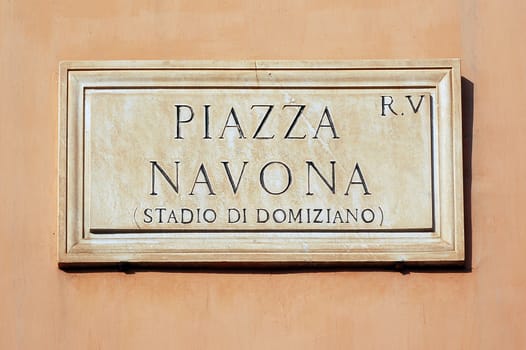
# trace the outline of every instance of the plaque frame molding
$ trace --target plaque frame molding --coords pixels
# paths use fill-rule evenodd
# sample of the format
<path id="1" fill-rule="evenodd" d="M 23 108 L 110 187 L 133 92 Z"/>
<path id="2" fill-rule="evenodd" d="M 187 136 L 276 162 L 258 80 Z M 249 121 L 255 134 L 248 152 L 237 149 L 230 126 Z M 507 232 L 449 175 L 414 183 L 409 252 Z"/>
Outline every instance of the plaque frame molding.
<path id="1" fill-rule="evenodd" d="M 349 263 L 358 264 L 374 263 L 447 264 L 463 264 L 465 257 L 463 205 L 461 84 L 459 59 L 436 59 L 432 60 L 294 61 L 61 61 L 59 68 L 59 80 L 58 261 L 60 267 L 129 263 L 152 264 L 275 264 Z M 433 151 L 434 224 L 432 231 L 412 232 L 339 231 L 329 232 L 304 231 L 222 232 L 177 232 L 177 237 L 168 232 L 158 232 L 149 237 L 144 234 L 118 232 L 90 234 L 85 224 L 84 191 L 84 93 L 86 89 L 96 88 L 146 86 L 158 87 L 161 83 L 168 87 L 215 86 L 246 88 L 282 88 L 284 82 L 298 87 L 339 86 L 350 88 L 381 87 L 400 88 L 422 87 L 436 89 L 436 124 L 432 131 Z"/>

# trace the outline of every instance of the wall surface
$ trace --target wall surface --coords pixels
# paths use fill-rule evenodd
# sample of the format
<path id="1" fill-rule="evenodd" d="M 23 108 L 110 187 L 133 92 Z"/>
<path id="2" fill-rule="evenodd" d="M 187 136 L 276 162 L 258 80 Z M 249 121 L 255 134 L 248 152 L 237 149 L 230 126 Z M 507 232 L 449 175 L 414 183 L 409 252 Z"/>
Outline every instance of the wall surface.
<path id="1" fill-rule="evenodd" d="M 126 0 L 56 1 L 0 0 L 0 198 L 0 349 L 249 349 L 526 349 L 526 296 L 526 232 L 521 218 L 526 206 L 525 162 L 526 54 L 524 43 L 526 2 L 522 1 L 390 0 L 243 1 L 239 0 L 130 1 Z M 306 271 L 291 273 L 145 271 L 132 274 L 113 272 L 65 273 L 56 267 L 57 202 L 57 110 L 58 66 L 59 60 L 120 59 L 352 59 L 375 58 L 462 58 L 462 75 L 473 83 L 473 107 L 465 112 L 467 230 L 472 232 L 472 272 L 445 272 L 413 271 L 407 274 L 389 271 Z M 467 82 L 463 101 L 469 105 L 471 85 Z"/>

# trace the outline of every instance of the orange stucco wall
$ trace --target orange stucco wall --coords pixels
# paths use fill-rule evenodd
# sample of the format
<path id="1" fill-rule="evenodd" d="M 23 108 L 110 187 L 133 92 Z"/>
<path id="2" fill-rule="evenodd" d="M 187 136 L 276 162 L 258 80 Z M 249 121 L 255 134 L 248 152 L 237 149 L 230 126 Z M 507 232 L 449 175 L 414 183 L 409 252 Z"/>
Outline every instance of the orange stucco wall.
<path id="1" fill-rule="evenodd" d="M 102 349 L 231 348 L 362 349 L 526 349 L 526 229 L 522 221 L 526 204 L 525 166 L 526 50 L 524 44 L 526 1 L 389 0 L 291 1 L 270 0 L 158 1 L 102 0 L 80 1 L 44 1 L 0 0 L 0 296 L 0 349 Z M 57 119 L 58 61 L 69 59 L 315 59 L 408 58 L 434 58 L 462 57 L 462 74 L 474 84 L 472 141 L 467 131 L 466 144 L 472 143 L 471 204 L 472 272 L 440 272 L 418 271 L 408 274 L 386 271 L 305 271 L 300 273 L 146 272 L 127 274 L 116 272 L 67 273 L 56 268 Z"/>

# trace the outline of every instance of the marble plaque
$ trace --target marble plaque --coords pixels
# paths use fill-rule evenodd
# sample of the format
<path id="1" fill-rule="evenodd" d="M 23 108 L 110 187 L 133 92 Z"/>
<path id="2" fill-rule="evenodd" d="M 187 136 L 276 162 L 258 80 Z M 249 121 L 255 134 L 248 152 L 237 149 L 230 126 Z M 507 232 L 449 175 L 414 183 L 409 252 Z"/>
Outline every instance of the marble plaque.
<path id="1" fill-rule="evenodd" d="M 60 68 L 59 264 L 147 263 L 229 263 L 379 262 L 458 263 L 464 260 L 460 91 L 459 60 L 381 61 L 110 61 L 62 62 Z"/>

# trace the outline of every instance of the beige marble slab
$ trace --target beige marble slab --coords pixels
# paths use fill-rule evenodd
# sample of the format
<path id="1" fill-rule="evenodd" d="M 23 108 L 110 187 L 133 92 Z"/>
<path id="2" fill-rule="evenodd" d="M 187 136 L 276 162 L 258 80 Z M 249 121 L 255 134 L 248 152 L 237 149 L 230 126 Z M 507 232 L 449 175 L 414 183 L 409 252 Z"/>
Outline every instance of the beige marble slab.
<path id="1" fill-rule="evenodd" d="M 229 62 L 171 61 L 65 62 L 61 64 L 60 123 L 59 263 L 67 264 L 126 262 L 389 262 L 458 262 L 464 259 L 462 203 L 462 168 L 459 60 L 428 60 L 424 61 L 257 61 Z"/>

